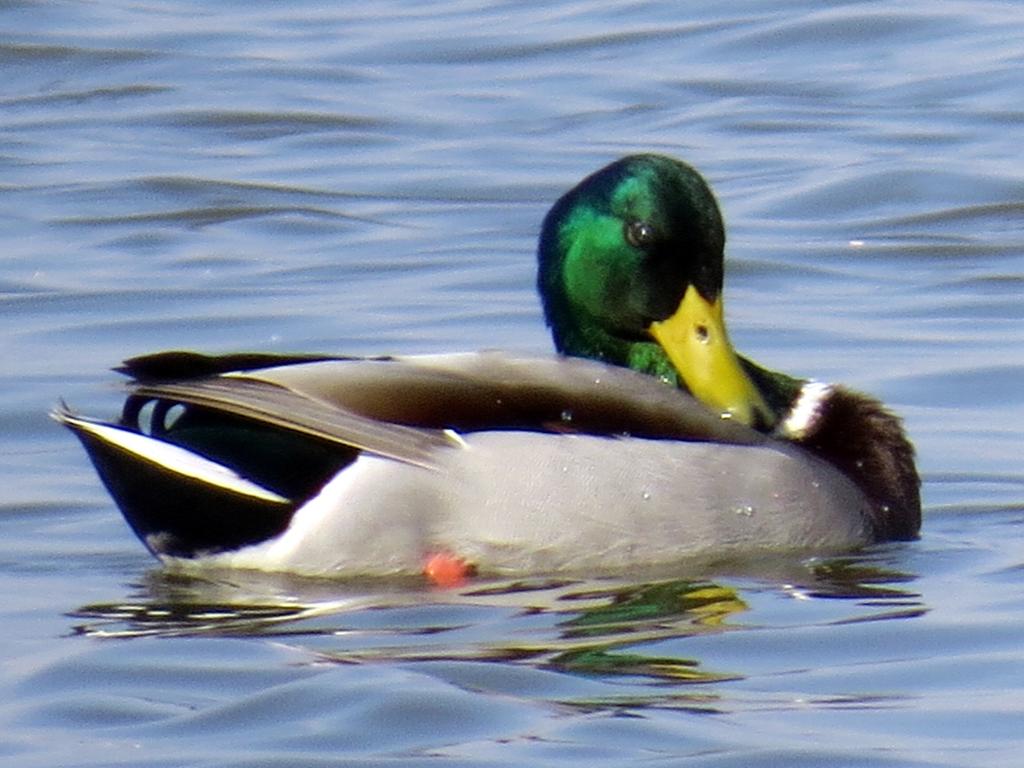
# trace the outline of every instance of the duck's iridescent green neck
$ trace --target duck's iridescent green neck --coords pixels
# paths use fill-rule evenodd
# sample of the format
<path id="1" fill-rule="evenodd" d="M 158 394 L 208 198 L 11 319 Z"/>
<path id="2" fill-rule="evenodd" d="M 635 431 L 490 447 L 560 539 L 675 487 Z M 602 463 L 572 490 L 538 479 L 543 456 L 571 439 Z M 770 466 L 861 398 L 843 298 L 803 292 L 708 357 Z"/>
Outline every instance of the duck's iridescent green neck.
<path id="1" fill-rule="evenodd" d="M 765 430 L 773 428 L 799 390 L 799 381 L 766 370 L 735 355 L 728 338 L 721 299 L 725 234 L 717 202 L 703 178 L 692 167 L 671 158 L 655 155 L 634 155 L 617 161 L 586 178 L 557 202 L 546 217 L 540 237 L 538 287 L 557 350 L 565 354 L 600 360 L 653 375 L 687 390 L 725 416 Z"/>
<path id="2" fill-rule="evenodd" d="M 565 354 L 597 359 L 628 367 L 678 383 L 678 373 L 662 348 L 650 337 L 649 324 L 673 314 L 688 285 L 695 285 L 704 296 L 714 299 L 721 290 L 724 231 L 717 205 L 703 178 L 690 167 L 674 159 L 653 155 L 636 155 L 618 161 L 587 178 L 557 202 L 545 219 L 540 241 L 538 286 L 557 349 Z"/>

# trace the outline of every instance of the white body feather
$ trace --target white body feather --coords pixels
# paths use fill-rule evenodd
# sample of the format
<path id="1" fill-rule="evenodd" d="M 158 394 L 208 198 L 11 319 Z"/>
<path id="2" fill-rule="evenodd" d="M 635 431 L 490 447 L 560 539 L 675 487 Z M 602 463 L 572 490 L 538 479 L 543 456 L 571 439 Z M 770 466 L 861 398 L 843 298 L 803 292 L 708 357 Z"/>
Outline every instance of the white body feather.
<path id="1" fill-rule="evenodd" d="M 861 493 L 843 474 L 791 447 L 773 448 L 565 435 L 556 437 L 514 433 L 481 433 L 465 436 L 467 448 L 443 452 L 438 469 L 427 469 L 365 454 L 338 475 L 318 495 L 297 512 L 287 530 L 274 539 L 236 551 L 177 563 L 194 567 L 197 563 L 312 574 L 420 572 L 428 555 L 441 551 L 453 553 L 489 572 L 590 571 L 669 562 L 691 555 L 770 549 L 810 548 L 839 549 L 863 544 L 869 539 L 863 515 L 850 514 L 852 508 L 868 506 Z"/>

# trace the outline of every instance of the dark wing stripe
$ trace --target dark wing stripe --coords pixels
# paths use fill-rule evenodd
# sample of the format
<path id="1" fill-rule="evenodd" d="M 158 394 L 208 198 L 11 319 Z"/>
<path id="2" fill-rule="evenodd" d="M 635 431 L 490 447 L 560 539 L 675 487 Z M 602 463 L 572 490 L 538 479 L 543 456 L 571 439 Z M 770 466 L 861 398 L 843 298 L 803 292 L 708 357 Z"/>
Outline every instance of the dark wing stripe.
<path id="1" fill-rule="evenodd" d="M 275 385 L 236 376 L 159 384 L 144 384 L 133 387 L 133 394 L 144 397 L 164 398 L 233 414 L 253 421 L 366 451 L 377 455 L 428 468 L 434 468 L 433 453 L 440 449 L 451 449 L 460 444 L 441 430 L 418 428 L 373 420 L 333 404 L 329 404 Z"/>
<path id="2" fill-rule="evenodd" d="M 275 384 L 328 404 L 334 404 L 372 419 L 424 428 L 450 428 L 463 432 L 512 430 L 706 441 L 754 445 L 762 444 L 769 438 L 741 424 L 725 419 L 695 399 L 649 375 L 579 359 L 548 357 L 516 357 L 503 352 L 472 353 L 377 360 L 326 361 L 309 365 L 290 365 L 244 373 L 247 378 Z"/>

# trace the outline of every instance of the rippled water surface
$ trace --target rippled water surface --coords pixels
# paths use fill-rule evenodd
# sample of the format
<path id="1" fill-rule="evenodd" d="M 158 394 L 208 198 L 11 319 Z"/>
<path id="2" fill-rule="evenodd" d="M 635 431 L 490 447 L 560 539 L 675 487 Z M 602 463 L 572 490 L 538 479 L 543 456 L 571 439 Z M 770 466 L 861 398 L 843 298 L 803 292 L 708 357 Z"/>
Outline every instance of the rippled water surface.
<path id="1" fill-rule="evenodd" d="M 19 766 L 582 765 L 821 766 L 987 766 L 1019 764 L 1024 741 L 1024 473 L 1021 456 L 1024 433 L 1024 7 L 1015 2 L 683 3 L 204 3 L 171 0 L 137 3 L 0 3 L 0 222 L 4 236 L 0 264 L 0 756 Z M 45 417 L 60 396 L 86 412 L 113 413 L 119 396 L 107 369 L 126 356 L 164 348 L 371 353 L 502 347 L 539 352 L 550 348 L 532 286 L 534 238 L 547 205 L 586 172 L 636 149 L 668 152 L 697 164 L 714 184 L 730 223 L 728 307 L 736 345 L 771 366 L 872 390 L 903 414 L 918 447 L 927 510 L 922 539 L 831 559 L 784 557 L 589 579 L 480 581 L 446 592 L 414 580 L 322 582 L 233 574 L 193 580 L 159 571 L 124 525 L 74 440 Z"/>

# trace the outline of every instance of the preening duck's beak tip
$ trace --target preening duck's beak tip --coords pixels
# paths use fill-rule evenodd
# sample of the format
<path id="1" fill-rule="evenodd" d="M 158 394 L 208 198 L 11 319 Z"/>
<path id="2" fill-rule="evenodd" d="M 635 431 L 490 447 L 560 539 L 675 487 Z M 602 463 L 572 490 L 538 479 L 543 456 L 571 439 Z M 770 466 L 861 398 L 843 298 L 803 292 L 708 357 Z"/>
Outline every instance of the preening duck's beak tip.
<path id="1" fill-rule="evenodd" d="M 721 294 L 710 302 L 691 284 L 675 312 L 665 320 L 653 322 L 648 329 L 654 339 L 664 350 L 683 382 L 693 395 L 726 418 L 733 418 L 747 425 L 769 428 L 775 425 L 776 417 L 743 367 L 730 342 L 725 325 Z"/>

